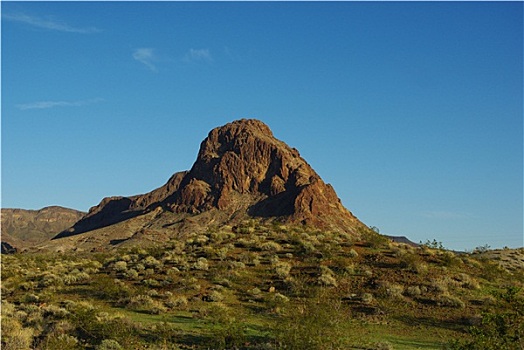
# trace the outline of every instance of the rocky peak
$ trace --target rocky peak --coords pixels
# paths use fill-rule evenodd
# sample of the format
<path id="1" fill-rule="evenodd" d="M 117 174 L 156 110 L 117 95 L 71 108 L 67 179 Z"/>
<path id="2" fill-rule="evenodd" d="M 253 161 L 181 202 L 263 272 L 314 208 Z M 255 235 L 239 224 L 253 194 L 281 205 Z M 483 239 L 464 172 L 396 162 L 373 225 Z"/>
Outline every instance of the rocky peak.
<path id="1" fill-rule="evenodd" d="M 242 196 L 248 196 L 252 199 L 247 210 L 249 215 L 257 217 L 285 217 L 291 221 L 317 225 L 335 226 L 339 228 L 343 226 L 352 227 L 358 220 L 343 207 L 332 187 L 324 183 L 320 177 L 300 155 L 298 151 L 274 137 L 269 127 L 259 120 L 242 119 L 212 130 L 201 145 L 197 160 L 191 170 L 183 181 L 171 208 L 175 211 L 197 213 L 214 208 L 225 210 L 232 207 L 237 208 Z"/>
<path id="2" fill-rule="evenodd" d="M 261 121 L 252 119 L 241 119 L 211 130 L 201 144 L 197 159 L 190 171 L 177 173 L 163 186 L 147 194 L 128 197 L 113 197 L 104 199 L 98 206 L 93 207 L 87 215 L 70 229 L 61 233 L 57 238 L 73 235 L 127 220 L 158 208 L 180 214 L 198 215 L 211 210 L 217 210 L 222 213 L 220 217 L 231 217 L 240 213 L 244 216 L 267 218 L 277 218 L 282 221 L 306 224 L 314 226 L 357 234 L 358 228 L 364 225 L 343 207 L 333 188 L 324 182 L 306 161 L 302 158 L 297 150 L 275 138 L 269 127 Z"/>

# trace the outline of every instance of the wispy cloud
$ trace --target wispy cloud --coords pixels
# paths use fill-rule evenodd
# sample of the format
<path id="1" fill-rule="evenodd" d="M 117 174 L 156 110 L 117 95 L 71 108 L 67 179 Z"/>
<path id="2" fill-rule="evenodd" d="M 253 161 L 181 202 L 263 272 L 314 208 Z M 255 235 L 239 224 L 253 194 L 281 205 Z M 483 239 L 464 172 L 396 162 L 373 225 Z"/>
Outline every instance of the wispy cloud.
<path id="1" fill-rule="evenodd" d="M 10 21 L 22 23 L 35 27 L 48 30 L 52 30 L 64 32 L 87 34 L 100 32 L 101 30 L 97 28 L 93 27 L 89 27 L 85 28 L 72 26 L 66 23 L 59 21 L 55 19 L 47 19 L 20 13 L 15 14 L 3 13 L 2 18 L 7 21 Z"/>
<path id="2" fill-rule="evenodd" d="M 213 58 L 209 50 L 210 49 L 195 49 L 191 48 L 186 54 L 184 58 L 184 61 L 189 62 L 202 62 L 209 63 L 213 62 Z"/>
<path id="3" fill-rule="evenodd" d="M 76 107 L 94 104 L 105 101 L 101 98 L 97 98 L 93 99 L 74 101 L 41 101 L 23 104 L 16 105 L 17 108 L 21 110 L 42 109 L 47 109 L 57 107 Z"/>
<path id="4" fill-rule="evenodd" d="M 157 71 L 157 69 L 154 63 L 157 59 L 153 48 L 137 48 L 133 53 L 133 58 L 138 61 L 145 65 L 152 71 Z"/>
<path id="5" fill-rule="evenodd" d="M 426 218 L 433 219 L 449 220 L 466 219 L 473 218 L 472 214 L 466 213 L 455 212 L 449 211 L 426 211 L 421 213 L 422 216 Z"/>

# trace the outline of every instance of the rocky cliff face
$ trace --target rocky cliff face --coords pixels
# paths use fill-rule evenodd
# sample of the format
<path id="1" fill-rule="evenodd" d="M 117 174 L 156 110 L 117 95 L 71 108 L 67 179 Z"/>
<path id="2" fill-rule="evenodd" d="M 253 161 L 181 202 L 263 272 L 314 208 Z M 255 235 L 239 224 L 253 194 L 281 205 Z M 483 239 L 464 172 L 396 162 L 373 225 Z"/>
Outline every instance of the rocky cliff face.
<path id="1" fill-rule="evenodd" d="M 213 129 L 201 144 L 197 159 L 190 171 L 177 173 L 163 186 L 147 194 L 130 197 L 118 197 L 106 198 L 97 206 L 92 208 L 87 215 L 70 229 L 61 233 L 57 238 L 73 235 L 117 223 L 160 208 L 166 211 L 196 215 L 213 210 L 229 215 L 241 212 L 250 217 L 275 218 L 287 222 L 305 224 L 321 228 L 356 233 L 363 224 L 343 207 L 332 186 L 326 184 L 297 151 L 274 137 L 269 127 L 260 121 L 243 119 Z"/>
<path id="2" fill-rule="evenodd" d="M 348 229 L 358 220 L 343 207 L 333 188 L 325 183 L 306 161 L 302 158 L 297 150 L 276 139 L 267 125 L 257 120 L 240 120 L 212 130 L 201 145 L 197 160 L 183 181 L 170 206 L 174 211 L 196 213 L 215 208 L 223 210 L 238 206 L 239 197 L 246 196 L 252 200 L 247 210 L 249 215 L 256 217 L 280 217 L 288 221 L 312 225 L 330 226 L 334 224 Z"/>

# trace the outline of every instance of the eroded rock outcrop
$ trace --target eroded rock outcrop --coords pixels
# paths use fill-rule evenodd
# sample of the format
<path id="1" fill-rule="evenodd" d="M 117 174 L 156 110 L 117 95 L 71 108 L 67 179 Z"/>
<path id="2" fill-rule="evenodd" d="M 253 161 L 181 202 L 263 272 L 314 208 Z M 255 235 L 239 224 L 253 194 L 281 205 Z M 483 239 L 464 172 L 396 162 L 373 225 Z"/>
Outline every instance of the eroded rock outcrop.
<path id="1" fill-rule="evenodd" d="M 304 224 L 342 231 L 356 233 L 363 224 L 342 205 L 332 186 L 323 182 L 321 178 L 301 156 L 297 150 L 276 139 L 268 126 L 259 120 L 243 119 L 213 129 L 201 144 L 197 159 L 189 172 L 176 173 L 165 185 L 147 194 L 129 197 L 113 197 L 104 199 L 98 206 L 92 208 L 87 215 L 70 229 L 61 233 L 57 238 L 63 237 L 110 225 L 143 214 L 159 207 L 172 212 L 196 215 L 212 210 L 228 213 L 244 211 L 247 216 L 266 218 L 277 218 L 282 221 Z"/>

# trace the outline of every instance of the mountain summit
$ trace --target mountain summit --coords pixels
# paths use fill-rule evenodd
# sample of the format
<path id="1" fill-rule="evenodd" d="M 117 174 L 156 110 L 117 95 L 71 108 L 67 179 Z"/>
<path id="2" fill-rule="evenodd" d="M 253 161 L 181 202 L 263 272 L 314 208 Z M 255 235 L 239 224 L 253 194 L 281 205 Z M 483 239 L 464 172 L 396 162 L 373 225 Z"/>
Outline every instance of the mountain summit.
<path id="1" fill-rule="evenodd" d="M 357 219 L 343 207 L 332 187 L 324 183 L 320 177 L 300 155 L 298 151 L 275 138 L 269 127 L 259 120 L 243 119 L 212 130 L 201 145 L 197 160 L 183 181 L 171 205 L 173 211 L 197 213 L 214 208 L 225 210 L 242 202 L 242 197 L 251 198 L 247 212 L 251 217 L 283 217 L 289 221 L 311 225 L 332 225 L 349 228 Z"/>
<path id="2" fill-rule="evenodd" d="M 103 199 L 99 205 L 92 208 L 86 216 L 69 229 L 59 234 L 56 238 L 70 236 L 119 223 L 155 211 L 154 220 L 158 220 L 162 213 L 180 214 L 194 222 L 200 217 L 206 217 L 204 224 L 212 222 L 216 225 L 233 223 L 233 219 L 261 218 L 345 232 L 357 235 L 360 228 L 365 226 L 342 205 L 332 186 L 325 183 L 306 161 L 302 158 L 297 150 L 275 138 L 269 127 L 261 121 L 253 119 L 241 119 L 212 130 L 201 144 L 197 159 L 189 171 L 174 174 L 165 185 L 149 193 L 130 197 L 113 197 Z M 176 226 L 165 222 L 165 216 L 162 227 Z"/>

